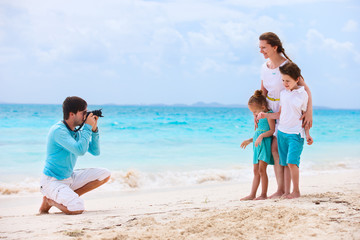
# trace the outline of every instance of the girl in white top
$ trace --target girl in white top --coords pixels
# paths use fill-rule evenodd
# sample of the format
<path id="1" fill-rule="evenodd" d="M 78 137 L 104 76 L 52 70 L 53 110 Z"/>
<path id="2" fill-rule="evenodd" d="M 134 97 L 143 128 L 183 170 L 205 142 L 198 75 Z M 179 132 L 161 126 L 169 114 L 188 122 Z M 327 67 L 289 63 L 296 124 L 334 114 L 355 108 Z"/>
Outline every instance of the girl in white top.
<path id="1" fill-rule="evenodd" d="M 279 68 L 286 63 L 291 61 L 285 53 L 285 49 L 282 47 L 282 43 L 277 35 L 271 32 L 266 32 L 259 36 L 259 45 L 260 51 L 264 56 L 264 58 L 269 60 L 263 64 L 261 71 L 261 89 L 266 97 L 267 99 L 269 108 L 274 112 L 278 112 L 280 107 L 280 92 L 284 89 Z M 275 164 L 274 165 L 275 174 L 278 186 L 277 191 L 268 198 L 276 198 L 280 197 L 285 193 L 284 178 L 284 168 L 279 163 L 279 158 L 276 134 L 277 134 L 277 130 L 278 122 L 275 127 L 275 131 L 272 143 L 272 152 Z M 298 82 L 298 86 L 303 86 L 308 95 L 308 108 L 303 114 L 301 118 L 303 122 L 303 126 L 310 128 L 312 127 L 312 99 L 310 90 L 301 76 Z"/>

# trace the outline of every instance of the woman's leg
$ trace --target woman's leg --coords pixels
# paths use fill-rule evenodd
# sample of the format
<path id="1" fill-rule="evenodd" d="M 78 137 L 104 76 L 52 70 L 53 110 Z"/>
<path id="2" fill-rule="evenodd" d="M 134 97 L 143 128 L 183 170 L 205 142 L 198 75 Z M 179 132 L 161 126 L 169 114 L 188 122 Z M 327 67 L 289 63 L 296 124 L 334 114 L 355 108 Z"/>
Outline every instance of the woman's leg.
<path id="1" fill-rule="evenodd" d="M 272 140 L 272 142 L 271 149 L 274 160 L 274 170 L 277 183 L 277 191 L 268 198 L 272 199 L 281 197 L 284 193 L 284 167 L 280 165 L 279 160 L 278 146 L 277 142 L 277 138 L 274 136 Z"/>
<path id="2" fill-rule="evenodd" d="M 240 199 L 241 201 L 248 200 L 252 200 L 256 197 L 256 193 L 259 185 L 260 183 L 259 165 L 260 164 L 254 164 L 253 167 L 254 178 L 253 179 L 251 191 L 250 195 L 249 195 L 245 197 Z"/>

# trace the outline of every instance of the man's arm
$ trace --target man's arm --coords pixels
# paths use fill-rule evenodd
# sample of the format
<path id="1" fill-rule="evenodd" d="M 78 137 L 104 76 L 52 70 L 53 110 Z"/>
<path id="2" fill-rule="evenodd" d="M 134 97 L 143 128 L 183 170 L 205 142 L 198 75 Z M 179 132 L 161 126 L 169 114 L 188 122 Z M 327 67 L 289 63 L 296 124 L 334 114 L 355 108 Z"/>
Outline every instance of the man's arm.
<path id="1" fill-rule="evenodd" d="M 91 134 L 91 132 L 92 126 L 85 124 L 83 128 L 81 135 L 80 133 L 80 138 L 77 142 L 69 133 L 68 130 L 62 129 L 58 129 L 54 134 L 54 140 L 64 148 L 68 150 L 70 152 L 78 156 L 83 155 L 88 151 Z"/>
<path id="2" fill-rule="evenodd" d="M 89 150 L 88 150 L 92 155 L 96 156 L 100 155 L 99 136 L 97 123 L 99 118 L 98 116 L 94 115 L 91 113 L 88 117 L 87 121 L 89 121 L 89 123 L 92 127 L 92 136 L 91 140 L 89 144 Z"/>
<path id="3" fill-rule="evenodd" d="M 89 150 L 88 150 L 92 155 L 96 156 L 100 155 L 100 148 L 99 139 L 99 135 L 98 128 L 96 132 L 92 132 L 92 137 L 91 141 L 89 145 Z"/>

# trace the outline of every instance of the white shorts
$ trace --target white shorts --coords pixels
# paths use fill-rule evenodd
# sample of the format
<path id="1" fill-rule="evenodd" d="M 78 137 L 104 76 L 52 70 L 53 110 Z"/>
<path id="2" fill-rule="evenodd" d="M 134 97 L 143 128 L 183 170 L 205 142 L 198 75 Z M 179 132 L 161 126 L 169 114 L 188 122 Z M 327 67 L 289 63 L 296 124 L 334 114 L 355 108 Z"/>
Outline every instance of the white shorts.
<path id="1" fill-rule="evenodd" d="M 279 112 L 280 108 L 280 101 L 275 101 L 269 100 L 267 97 L 266 99 L 268 104 L 268 108 L 274 112 L 274 113 Z M 277 136 L 279 121 L 279 119 L 276 119 L 275 122 L 275 130 L 273 136 Z"/>
<path id="2" fill-rule="evenodd" d="M 70 211 L 82 211 L 85 209 L 83 200 L 73 191 L 82 187 L 88 183 L 95 180 L 103 180 L 111 175 L 110 171 L 106 169 L 102 168 L 88 168 L 86 169 L 79 169 L 75 170 L 69 178 L 61 180 L 57 180 L 56 178 L 52 177 L 42 174 L 40 182 L 40 190 L 42 194 L 48 198 L 53 200 L 58 203 L 64 205 Z"/>

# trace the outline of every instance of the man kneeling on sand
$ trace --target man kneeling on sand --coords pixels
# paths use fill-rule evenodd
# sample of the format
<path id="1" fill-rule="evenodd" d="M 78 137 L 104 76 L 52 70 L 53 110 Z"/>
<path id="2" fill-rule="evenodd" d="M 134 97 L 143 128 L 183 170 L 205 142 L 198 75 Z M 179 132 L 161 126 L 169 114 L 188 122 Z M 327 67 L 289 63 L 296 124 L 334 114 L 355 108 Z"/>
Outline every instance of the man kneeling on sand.
<path id="1" fill-rule="evenodd" d="M 86 101 L 78 97 L 67 97 L 63 103 L 63 110 L 64 120 L 57 123 L 49 131 L 47 143 L 47 154 L 46 161 L 40 183 L 40 190 L 44 196 L 43 201 L 39 210 L 41 214 L 48 213 L 52 206 L 56 207 L 66 214 L 81 214 L 84 210 L 84 203 L 80 196 L 106 183 L 110 178 L 110 173 L 107 169 L 99 168 L 93 168 L 73 170 L 76 163 L 77 157 L 83 155 L 88 152 L 96 156 L 100 154 L 99 139 L 99 134 L 97 125 L 98 117 L 91 113 L 87 115 L 87 105 Z M 80 131 L 74 128 L 82 125 L 85 120 L 85 123 Z"/>

